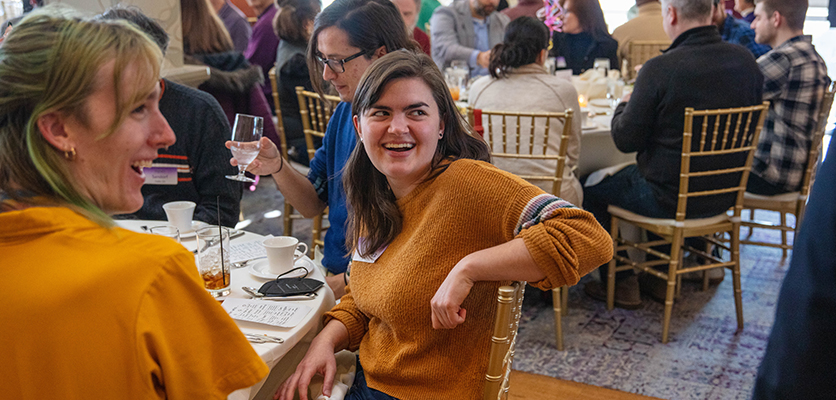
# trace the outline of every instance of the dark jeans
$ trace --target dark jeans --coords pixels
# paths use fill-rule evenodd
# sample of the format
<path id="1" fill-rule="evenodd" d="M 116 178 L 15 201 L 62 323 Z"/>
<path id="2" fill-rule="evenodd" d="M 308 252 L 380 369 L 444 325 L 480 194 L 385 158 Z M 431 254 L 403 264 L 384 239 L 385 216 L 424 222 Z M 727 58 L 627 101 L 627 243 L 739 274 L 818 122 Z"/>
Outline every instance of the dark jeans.
<path id="1" fill-rule="evenodd" d="M 746 191 L 753 194 L 768 196 L 771 196 L 779 194 L 788 193 L 788 191 L 782 188 L 775 186 L 761 177 L 753 173 L 750 173 L 747 185 Z"/>
<path id="2" fill-rule="evenodd" d="M 666 212 L 656 198 L 650 185 L 639 172 L 638 167 L 634 164 L 622 169 L 615 174 L 604 178 L 599 184 L 589 187 L 584 187 L 584 194 L 583 209 L 592 212 L 598 222 L 609 232 L 611 216 L 606 210 L 610 204 L 638 214 L 654 218 L 674 218 L 675 210 Z M 616 272 L 616 281 L 620 281 L 634 275 L 631 270 Z M 598 268 L 602 281 L 606 284 L 607 276 L 607 263 Z M 588 177 L 583 177 L 580 182 L 585 183 Z"/>
<path id="3" fill-rule="evenodd" d="M 399 400 L 380 391 L 368 387 L 366 381 L 359 357 L 358 356 L 356 364 L 356 373 L 354 382 L 344 400 Z"/>

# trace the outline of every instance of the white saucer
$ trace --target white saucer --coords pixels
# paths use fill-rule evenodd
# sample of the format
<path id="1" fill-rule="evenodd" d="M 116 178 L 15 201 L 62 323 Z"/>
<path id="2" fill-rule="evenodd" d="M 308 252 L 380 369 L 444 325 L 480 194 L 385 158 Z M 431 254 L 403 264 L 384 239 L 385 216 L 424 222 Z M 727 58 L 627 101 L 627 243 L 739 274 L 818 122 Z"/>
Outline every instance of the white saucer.
<path id="1" fill-rule="evenodd" d="M 248 271 L 251 275 L 265 279 L 277 279 L 277 274 L 269 272 L 269 265 L 266 259 L 253 262 L 249 267 Z M 312 262 L 305 258 L 301 258 L 295 262 L 294 267 L 303 267 L 310 272 L 315 267 Z M 303 271 L 299 270 L 290 274 L 284 275 L 283 278 L 303 277 L 307 274 Z"/>
<path id="2" fill-rule="evenodd" d="M 591 130 L 599 128 L 599 126 L 597 123 L 593 122 L 590 124 L 582 126 L 582 130 Z"/>
<path id="3" fill-rule="evenodd" d="M 193 228 L 189 231 L 184 232 L 180 232 L 180 235 L 181 239 L 184 238 L 190 238 L 195 236 L 196 234 L 196 230 L 197 230 L 206 226 L 208 226 L 209 225 L 201 221 L 193 221 L 191 227 Z"/>

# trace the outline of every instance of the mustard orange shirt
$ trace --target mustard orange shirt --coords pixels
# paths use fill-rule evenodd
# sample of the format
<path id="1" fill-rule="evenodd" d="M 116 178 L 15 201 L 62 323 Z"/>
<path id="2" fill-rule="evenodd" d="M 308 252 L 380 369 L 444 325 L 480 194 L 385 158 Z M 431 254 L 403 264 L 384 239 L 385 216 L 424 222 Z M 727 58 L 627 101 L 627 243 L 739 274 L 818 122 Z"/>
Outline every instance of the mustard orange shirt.
<path id="1" fill-rule="evenodd" d="M 230 317 L 204 289 L 196 270 L 193 255 L 180 245 L 166 238 L 114 228 L 103 228 L 69 209 L 61 207 L 33 207 L 0 212 L 0 268 L 2 272 L 3 304 L 0 308 L 0 373 L 3 398 L 22 399 L 223 399 L 234 390 L 254 385 L 269 371 Z"/>

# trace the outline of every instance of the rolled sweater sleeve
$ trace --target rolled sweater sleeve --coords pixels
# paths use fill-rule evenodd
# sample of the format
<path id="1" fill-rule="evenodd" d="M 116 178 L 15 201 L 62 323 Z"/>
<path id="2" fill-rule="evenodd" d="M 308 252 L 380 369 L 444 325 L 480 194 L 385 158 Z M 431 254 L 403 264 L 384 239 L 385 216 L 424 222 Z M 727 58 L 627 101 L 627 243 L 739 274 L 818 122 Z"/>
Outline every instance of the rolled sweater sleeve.
<path id="1" fill-rule="evenodd" d="M 513 235 L 523 239 L 536 264 L 546 276 L 544 279 L 529 284 L 544 290 L 577 283 L 581 277 L 611 259 L 613 252 L 613 246 L 610 236 L 594 218 L 592 214 L 576 207 L 562 199 L 545 193 L 534 187 L 524 187 L 517 195 L 505 218 L 506 228 L 512 228 Z"/>

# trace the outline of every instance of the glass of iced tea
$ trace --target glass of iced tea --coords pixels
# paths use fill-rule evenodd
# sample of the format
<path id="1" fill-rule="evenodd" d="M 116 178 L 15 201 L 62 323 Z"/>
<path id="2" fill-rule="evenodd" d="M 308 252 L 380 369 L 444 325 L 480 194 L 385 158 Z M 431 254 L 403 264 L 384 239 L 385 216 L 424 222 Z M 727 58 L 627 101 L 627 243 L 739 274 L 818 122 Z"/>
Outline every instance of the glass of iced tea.
<path id="1" fill-rule="evenodd" d="M 225 227 L 213 226 L 207 226 L 196 231 L 198 253 L 197 254 L 197 265 L 199 273 L 203 280 L 205 288 L 215 297 L 222 297 L 230 294 L 230 272 L 231 266 L 229 252 L 229 243 L 230 229 Z"/>

